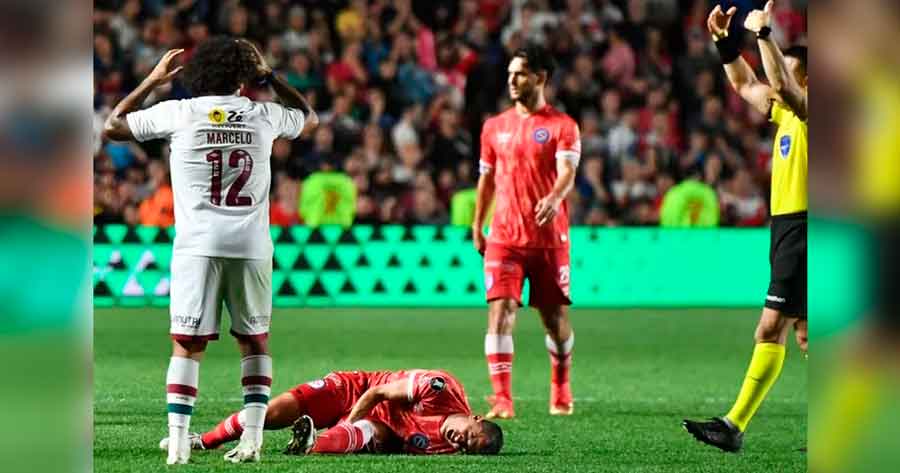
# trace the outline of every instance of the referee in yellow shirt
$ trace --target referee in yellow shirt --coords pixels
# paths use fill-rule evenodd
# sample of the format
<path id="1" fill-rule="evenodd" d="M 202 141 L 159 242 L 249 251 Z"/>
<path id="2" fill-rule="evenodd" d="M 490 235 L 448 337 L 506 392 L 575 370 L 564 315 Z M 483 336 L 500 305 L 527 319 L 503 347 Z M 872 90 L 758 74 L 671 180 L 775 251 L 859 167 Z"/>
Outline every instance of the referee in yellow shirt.
<path id="1" fill-rule="evenodd" d="M 739 38 L 728 37 L 728 27 L 738 8 L 732 7 L 726 13 L 717 5 L 710 14 L 707 25 L 714 38 L 730 83 L 741 96 L 778 126 L 772 158 L 771 207 L 772 216 L 770 252 L 771 278 L 764 308 L 755 332 L 755 349 L 742 386 L 733 407 L 726 415 L 705 421 L 684 420 L 683 425 L 697 440 L 729 452 L 738 452 L 742 446 L 744 431 L 779 375 L 785 358 L 785 346 L 790 328 L 794 326 L 798 343 L 805 352 L 807 343 L 807 191 L 808 119 L 807 60 L 805 47 L 792 47 L 783 53 L 770 37 L 773 1 L 769 1 L 763 10 L 755 10 L 749 13 L 744 24 L 746 29 L 755 33 L 769 85 L 759 81 L 751 68 L 740 55 Z"/>

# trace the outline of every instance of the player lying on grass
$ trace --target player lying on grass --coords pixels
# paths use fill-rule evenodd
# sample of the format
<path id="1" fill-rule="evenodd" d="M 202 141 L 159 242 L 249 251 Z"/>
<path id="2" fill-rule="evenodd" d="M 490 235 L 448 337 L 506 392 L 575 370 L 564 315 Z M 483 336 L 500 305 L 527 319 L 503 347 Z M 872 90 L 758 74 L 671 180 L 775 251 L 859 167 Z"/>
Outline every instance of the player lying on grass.
<path id="1" fill-rule="evenodd" d="M 386 453 L 445 454 L 461 452 L 471 454 L 498 454 L 502 447 L 503 435 L 499 426 L 472 414 L 462 384 L 448 372 L 437 370 L 405 370 L 401 371 L 373 371 L 333 372 L 322 379 L 299 385 L 273 399 L 266 413 L 265 430 L 275 430 L 293 426 L 293 437 L 285 453 L 296 454 L 316 453 L 345 454 L 357 452 Z M 191 433 L 191 445 L 194 450 L 213 449 L 241 437 L 244 423 L 242 411 L 225 418 L 215 429 L 200 435 Z M 168 439 L 163 439 L 159 447 L 167 449 Z M 328 429 L 319 434 L 315 433 L 317 428 Z"/>

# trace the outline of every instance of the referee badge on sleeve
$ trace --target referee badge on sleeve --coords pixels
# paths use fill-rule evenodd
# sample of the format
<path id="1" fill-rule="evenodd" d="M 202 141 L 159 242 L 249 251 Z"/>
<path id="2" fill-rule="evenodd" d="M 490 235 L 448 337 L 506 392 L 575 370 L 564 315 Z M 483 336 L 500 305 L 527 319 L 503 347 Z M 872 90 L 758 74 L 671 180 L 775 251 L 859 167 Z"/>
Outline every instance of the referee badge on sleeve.
<path id="1" fill-rule="evenodd" d="M 792 140 L 790 135 L 786 135 L 781 138 L 779 143 L 780 149 L 781 158 L 786 159 L 789 155 L 792 144 Z"/>

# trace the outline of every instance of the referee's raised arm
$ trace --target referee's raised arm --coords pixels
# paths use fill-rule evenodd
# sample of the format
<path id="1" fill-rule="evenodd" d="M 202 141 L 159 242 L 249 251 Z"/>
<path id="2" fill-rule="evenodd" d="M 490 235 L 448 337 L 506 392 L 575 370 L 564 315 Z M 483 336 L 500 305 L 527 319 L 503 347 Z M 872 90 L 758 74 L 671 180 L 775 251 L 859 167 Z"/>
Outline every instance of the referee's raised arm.
<path id="1" fill-rule="evenodd" d="M 772 11 L 774 6 L 774 0 L 769 0 L 765 6 L 764 10 L 754 10 L 749 13 L 744 24 L 746 29 L 757 34 L 758 43 L 765 72 L 772 89 L 791 110 L 802 120 L 806 120 L 808 116 L 808 96 L 805 85 L 806 67 L 806 57 L 805 48 L 790 48 L 792 59 L 799 63 L 789 65 L 782 51 L 771 36 Z"/>
<path id="2" fill-rule="evenodd" d="M 721 59 L 729 81 L 732 86 L 738 94 L 763 114 L 768 114 L 772 97 L 772 91 L 770 87 L 758 80 L 752 68 L 740 55 L 740 38 L 729 37 L 728 32 L 732 17 L 737 13 L 737 7 L 731 7 L 727 12 L 722 10 L 721 6 L 717 5 L 710 13 L 707 20 L 707 27 L 713 38 Z"/>

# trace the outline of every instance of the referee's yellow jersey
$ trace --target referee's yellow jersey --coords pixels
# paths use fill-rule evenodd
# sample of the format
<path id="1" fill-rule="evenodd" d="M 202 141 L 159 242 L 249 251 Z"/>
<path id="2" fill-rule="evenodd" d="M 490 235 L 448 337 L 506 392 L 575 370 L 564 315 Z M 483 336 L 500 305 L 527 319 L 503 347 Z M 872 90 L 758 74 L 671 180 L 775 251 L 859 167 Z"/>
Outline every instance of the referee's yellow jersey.
<path id="1" fill-rule="evenodd" d="M 791 109 L 777 101 L 773 101 L 770 120 L 778 126 L 774 144 L 772 163 L 771 202 L 771 214 L 775 216 L 806 211 L 808 204 L 807 194 L 808 158 L 808 125 L 806 121 L 800 119 Z"/>

